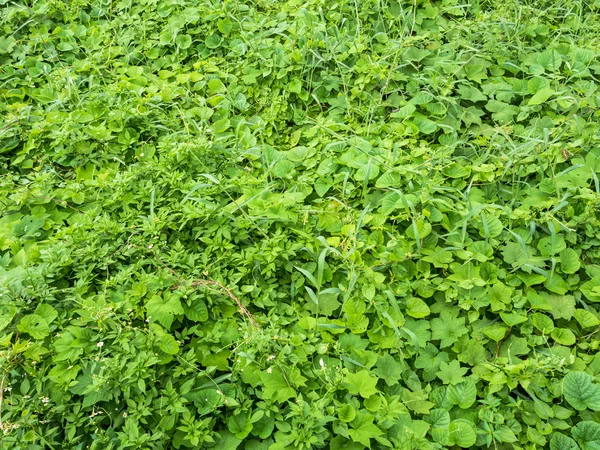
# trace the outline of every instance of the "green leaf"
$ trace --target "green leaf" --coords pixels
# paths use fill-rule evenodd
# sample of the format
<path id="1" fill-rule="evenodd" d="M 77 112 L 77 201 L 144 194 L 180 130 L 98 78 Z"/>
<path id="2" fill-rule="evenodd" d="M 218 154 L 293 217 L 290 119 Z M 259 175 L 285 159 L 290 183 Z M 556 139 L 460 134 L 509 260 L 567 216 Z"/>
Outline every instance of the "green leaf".
<path id="1" fill-rule="evenodd" d="M 416 112 L 416 107 L 412 104 L 410 103 L 398 109 L 389 115 L 391 116 L 389 117 L 395 118 L 404 119 L 410 116 L 415 110 Z"/>
<path id="2" fill-rule="evenodd" d="M 581 421 L 572 430 L 572 436 L 579 444 L 583 450 L 600 450 L 600 424 L 594 421 Z"/>
<path id="3" fill-rule="evenodd" d="M 580 260 L 578 255 L 576 251 L 570 248 L 566 248 L 560 252 L 560 258 L 561 268 L 564 273 L 571 274 L 575 273 L 579 270 L 580 266 Z"/>
<path id="4" fill-rule="evenodd" d="M 410 297 L 406 302 L 406 314 L 412 317 L 417 318 L 423 318 L 429 316 L 430 312 L 429 306 L 422 300 L 418 298 L 414 297 Z"/>
<path id="5" fill-rule="evenodd" d="M 429 119 L 420 116 L 414 118 L 413 121 L 419 130 L 421 132 L 425 134 L 431 134 L 435 132 L 438 128 L 437 124 Z"/>
<path id="6" fill-rule="evenodd" d="M 600 319 L 589 311 L 582 309 L 576 309 L 574 315 L 575 319 L 577 320 L 582 328 L 594 328 L 600 324 Z"/>
<path id="7" fill-rule="evenodd" d="M 5 307 L 4 307 L 3 311 L 0 315 L 0 331 L 1 331 L 7 327 L 12 321 L 17 312 L 17 308 L 13 306 L 7 306 Z"/>
<path id="8" fill-rule="evenodd" d="M 470 409 L 475 402 L 477 395 L 477 391 L 475 383 L 469 379 L 455 385 L 450 385 L 447 390 L 447 398 L 450 403 L 458 406 L 463 409 Z"/>
<path id="9" fill-rule="evenodd" d="M 34 313 L 43 318 L 50 325 L 58 316 L 57 311 L 50 305 L 43 303 L 39 303 L 34 312 Z"/>
<path id="10" fill-rule="evenodd" d="M 344 380 L 343 385 L 352 395 L 359 395 L 365 399 L 378 392 L 376 386 L 378 381 L 377 377 L 370 375 L 367 370 L 362 370 L 358 372 L 347 374 Z"/>
<path id="11" fill-rule="evenodd" d="M 555 90 L 550 87 L 545 87 L 540 90 L 528 100 L 528 105 L 537 105 L 541 104 L 545 102 L 552 96 L 555 94 Z"/>
<path id="12" fill-rule="evenodd" d="M 440 318 L 436 318 L 431 321 L 432 337 L 435 340 L 440 340 L 440 348 L 448 347 L 458 340 L 458 338 L 467 333 L 468 331 L 465 325 L 465 317 L 456 317 L 451 313 L 447 311 L 442 311 Z"/>
<path id="13" fill-rule="evenodd" d="M 572 318 L 575 311 L 575 306 L 576 302 L 574 297 L 570 295 L 556 295 L 543 293 L 542 296 L 546 303 L 551 307 L 550 312 L 554 319 L 564 319 L 569 320 Z"/>
<path id="14" fill-rule="evenodd" d="M 382 435 L 384 433 L 373 422 L 374 418 L 371 414 L 365 413 L 359 413 L 351 424 L 351 428 L 348 433 L 352 440 L 361 444 L 368 448 L 371 448 L 370 444 L 370 440 Z"/>
<path id="15" fill-rule="evenodd" d="M 349 422 L 353 421 L 356 416 L 356 411 L 352 405 L 348 404 L 344 404 L 337 408 L 337 410 L 338 418 L 343 422 L 349 423 Z"/>
<path id="16" fill-rule="evenodd" d="M 566 249 L 566 244 L 563 237 L 557 235 L 553 235 L 540 239 L 537 246 L 543 256 L 552 256 Z"/>
<path id="17" fill-rule="evenodd" d="M 229 35 L 233 29 L 233 22 L 228 18 L 223 18 L 225 19 L 221 19 L 217 22 L 217 26 L 219 30 L 219 31 L 225 35 Z"/>
<path id="18" fill-rule="evenodd" d="M 243 439 L 238 439 L 234 434 L 228 431 L 220 431 L 218 436 L 215 440 L 215 445 L 210 449 L 219 450 L 236 450 Z"/>
<path id="19" fill-rule="evenodd" d="M 179 351 L 179 345 L 173 336 L 169 334 L 166 334 L 160 337 L 159 348 L 164 352 L 170 355 L 176 355 Z"/>
<path id="20" fill-rule="evenodd" d="M 373 373 L 385 381 L 388 386 L 396 385 L 401 378 L 404 370 L 404 364 L 400 361 L 396 360 L 393 356 L 387 353 L 383 356 L 379 356 Z"/>
<path id="21" fill-rule="evenodd" d="M 554 324 L 551 318 L 543 314 L 539 313 L 534 313 L 532 319 L 534 327 L 536 328 L 544 334 L 548 334 L 554 330 Z"/>
<path id="22" fill-rule="evenodd" d="M 297 395 L 295 391 L 289 384 L 280 368 L 275 367 L 270 371 L 264 371 L 261 375 L 261 380 L 264 386 L 263 390 L 263 394 L 266 399 L 271 399 L 279 402 L 283 402 Z"/>
<path id="23" fill-rule="evenodd" d="M 472 422 L 464 419 L 458 419 L 451 422 L 448 429 L 449 431 L 449 439 L 452 444 L 464 448 L 470 448 L 475 444 L 477 435 Z"/>
<path id="24" fill-rule="evenodd" d="M 494 430 L 493 434 L 495 439 L 496 439 L 500 442 L 509 443 L 517 441 L 517 438 L 513 431 L 505 425 L 504 425 Z"/>
<path id="25" fill-rule="evenodd" d="M 566 436 L 559 432 L 554 432 L 554 433 L 550 442 L 550 450 L 579 450 L 579 448 L 574 440 Z"/>
<path id="26" fill-rule="evenodd" d="M 186 49 L 190 47 L 192 43 L 192 39 L 190 35 L 184 34 L 180 34 L 176 37 L 175 42 L 178 47 L 182 49 Z"/>
<path id="27" fill-rule="evenodd" d="M 23 317 L 17 327 L 19 331 L 23 332 L 28 334 L 35 339 L 43 339 L 48 336 L 50 332 L 48 322 L 42 317 L 36 314 L 30 314 Z"/>
<path id="28" fill-rule="evenodd" d="M 434 409 L 430 411 L 429 416 L 427 420 L 431 425 L 432 428 L 447 428 L 450 424 L 450 415 L 448 411 L 444 409 L 438 408 L 440 409 Z"/>
<path id="29" fill-rule="evenodd" d="M 564 396 L 568 403 L 576 409 L 580 411 L 584 410 L 588 408 L 596 411 L 600 411 L 600 386 L 593 383 L 593 377 L 585 372 L 580 372 L 575 371 L 567 373 L 563 381 L 563 390 Z"/>
<path id="30" fill-rule="evenodd" d="M 146 309 L 148 316 L 151 320 L 156 320 L 166 328 L 169 329 L 176 315 L 184 314 L 184 310 L 179 299 L 174 295 L 166 293 L 163 296 L 155 295 L 146 303 Z"/>
<path id="31" fill-rule="evenodd" d="M 445 384 L 450 384 L 455 385 L 459 383 L 463 380 L 463 376 L 467 373 L 468 369 L 460 367 L 460 362 L 456 360 L 452 360 L 451 363 L 441 362 L 440 369 L 436 374 L 441 381 Z"/>
<path id="32" fill-rule="evenodd" d="M 572 331 L 568 329 L 560 328 L 555 328 L 551 333 L 552 338 L 561 345 L 570 346 L 576 343 L 576 338 Z"/>

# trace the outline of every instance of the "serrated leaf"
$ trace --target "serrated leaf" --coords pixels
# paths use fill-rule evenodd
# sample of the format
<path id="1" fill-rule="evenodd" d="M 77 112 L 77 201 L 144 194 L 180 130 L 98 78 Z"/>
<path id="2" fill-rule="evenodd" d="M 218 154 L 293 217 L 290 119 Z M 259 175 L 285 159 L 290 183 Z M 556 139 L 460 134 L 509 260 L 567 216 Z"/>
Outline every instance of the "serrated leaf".
<path id="1" fill-rule="evenodd" d="M 377 377 L 373 376 L 366 370 L 362 370 L 355 373 L 350 373 L 345 376 L 343 383 L 344 388 L 353 395 L 359 395 L 365 399 L 378 392 L 376 386 L 378 381 Z"/>
<path id="2" fill-rule="evenodd" d="M 36 314 L 30 314 L 23 317 L 17 327 L 18 330 L 24 333 L 28 334 L 35 339 L 43 339 L 48 336 L 50 331 L 49 326 L 46 320 L 42 317 Z"/>
<path id="3" fill-rule="evenodd" d="M 370 440 L 384 434 L 373 422 L 374 418 L 371 414 L 365 413 L 359 413 L 355 419 L 351 424 L 351 428 L 348 433 L 353 441 L 360 443 L 366 447 L 371 449 Z"/>
<path id="4" fill-rule="evenodd" d="M 175 295 L 164 294 L 164 296 L 154 295 L 146 304 L 146 310 L 148 315 L 151 320 L 156 320 L 167 329 L 171 326 L 175 315 L 184 314 L 184 310 L 179 299 Z"/>

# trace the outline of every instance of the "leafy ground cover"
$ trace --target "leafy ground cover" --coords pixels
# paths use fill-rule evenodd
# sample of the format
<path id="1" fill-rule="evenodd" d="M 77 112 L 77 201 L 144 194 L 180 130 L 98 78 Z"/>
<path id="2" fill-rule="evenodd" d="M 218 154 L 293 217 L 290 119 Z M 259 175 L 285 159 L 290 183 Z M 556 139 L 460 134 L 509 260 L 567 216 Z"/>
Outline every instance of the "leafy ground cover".
<path id="1" fill-rule="evenodd" d="M 466 448 L 584 450 L 600 449 L 600 229 L 599 2 L 591 0 L 534 1 L 378 0 L 345 1 L 87 0 L 0 0 L 0 396 L 0 448 L 5 449 L 377 449 Z"/>

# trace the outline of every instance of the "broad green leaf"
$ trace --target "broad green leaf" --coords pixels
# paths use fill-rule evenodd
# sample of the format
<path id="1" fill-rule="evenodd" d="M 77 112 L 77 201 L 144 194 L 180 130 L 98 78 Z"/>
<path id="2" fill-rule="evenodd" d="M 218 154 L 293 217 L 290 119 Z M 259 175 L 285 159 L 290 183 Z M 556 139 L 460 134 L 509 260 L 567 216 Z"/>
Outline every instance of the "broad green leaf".
<path id="1" fill-rule="evenodd" d="M 448 429 L 449 433 L 449 439 L 452 444 L 464 448 L 471 448 L 475 444 L 477 435 L 473 424 L 468 420 L 462 419 L 458 419 L 451 422 Z"/>
<path id="2" fill-rule="evenodd" d="M 551 307 L 550 312 L 554 319 L 561 319 L 561 318 L 569 320 L 572 318 L 575 311 L 575 298 L 570 295 L 560 295 L 548 294 L 544 293 L 542 296 L 548 306 L 549 305 Z"/>
<path id="3" fill-rule="evenodd" d="M 429 316 L 430 312 L 429 306 L 422 300 L 418 298 L 414 297 L 410 297 L 406 302 L 406 314 L 412 317 L 417 318 L 423 318 Z"/>
<path id="4" fill-rule="evenodd" d="M 461 367 L 459 361 L 454 360 L 449 363 L 441 362 L 440 369 L 436 374 L 441 381 L 445 384 L 450 384 L 455 385 L 459 383 L 463 380 L 463 376 L 467 373 L 468 369 Z"/>
<path id="5" fill-rule="evenodd" d="M 12 321 L 17 312 L 17 308 L 13 306 L 8 306 L 4 308 L 2 313 L 0 313 L 0 331 L 1 331 L 9 325 Z"/>
<path id="6" fill-rule="evenodd" d="M 349 404 L 344 404 L 337 408 L 337 413 L 338 417 L 342 422 L 346 422 L 347 423 L 353 421 L 356 416 L 356 412 L 353 406 Z"/>
<path id="7" fill-rule="evenodd" d="M 517 441 L 517 437 L 511 429 L 505 425 L 495 429 L 493 434 L 495 439 L 496 439 L 500 442 L 509 443 Z"/>
<path id="8" fill-rule="evenodd" d="M 575 273 L 579 270 L 580 266 L 580 260 L 578 255 L 576 251 L 571 248 L 566 248 L 560 252 L 560 256 L 561 268 L 564 273 L 571 274 Z"/>
<path id="9" fill-rule="evenodd" d="M 359 372 L 346 374 L 343 383 L 344 388 L 354 395 L 359 395 L 365 399 L 378 392 L 376 386 L 378 381 L 377 377 L 373 376 L 366 370 L 360 370 Z"/>
<path id="10" fill-rule="evenodd" d="M 373 423 L 374 418 L 371 414 L 359 413 L 352 423 L 348 433 L 353 441 L 360 443 L 366 447 L 371 449 L 370 440 L 384 434 L 379 427 Z"/>
<path id="11" fill-rule="evenodd" d="M 544 334 L 548 334 L 554 330 L 554 324 L 551 318 L 541 313 L 535 313 L 532 318 L 533 323 L 534 327 Z"/>
<path id="12" fill-rule="evenodd" d="M 576 309 L 574 315 L 575 319 L 577 320 L 581 327 L 585 329 L 588 328 L 593 328 L 600 325 L 600 319 L 589 311 L 582 309 Z"/>
<path id="13" fill-rule="evenodd" d="M 555 328 L 551 333 L 552 338 L 558 343 L 562 345 L 570 346 L 576 343 L 576 338 L 572 331 L 568 329 L 560 328 Z"/>
<path id="14" fill-rule="evenodd" d="M 591 375 L 584 372 L 578 372 L 574 371 L 568 373 L 563 380 L 563 389 L 564 397 L 571 406 L 580 411 L 588 408 L 596 411 L 600 410 L 600 385 L 595 384 Z"/>
<path id="15" fill-rule="evenodd" d="M 19 331 L 23 332 L 28 334 L 35 339 L 43 339 L 48 336 L 50 332 L 48 322 L 42 317 L 36 314 L 30 314 L 23 317 L 17 327 Z"/>
<path id="16" fill-rule="evenodd" d="M 432 337 L 435 340 L 440 340 L 440 347 L 444 348 L 453 344 L 461 336 L 469 332 L 465 326 L 465 321 L 464 317 L 456 317 L 451 313 L 447 311 L 443 311 L 440 318 L 436 318 L 431 321 Z"/>
<path id="17" fill-rule="evenodd" d="M 550 450 L 579 450 L 579 448 L 574 440 L 566 436 L 559 432 L 554 432 L 554 433 L 550 442 Z"/>
<path id="18" fill-rule="evenodd" d="M 600 423 L 587 420 L 578 423 L 572 430 L 572 436 L 579 444 L 583 450 L 596 450 L 600 449 Z"/>
<path id="19" fill-rule="evenodd" d="M 450 423 L 450 415 L 448 411 L 444 409 L 434 409 L 430 411 L 428 418 L 427 416 L 427 421 L 430 423 L 432 428 L 447 428 Z"/>
<path id="20" fill-rule="evenodd" d="M 166 293 L 163 296 L 155 295 L 146 303 L 146 309 L 149 319 L 157 321 L 166 328 L 169 329 L 174 320 L 174 316 L 177 315 L 184 314 L 184 310 L 179 299 L 174 295 Z"/>
<path id="21" fill-rule="evenodd" d="M 472 380 L 468 379 L 455 385 L 449 385 L 447 392 L 448 401 L 452 404 L 458 405 L 460 408 L 465 409 L 471 408 L 476 401 L 477 391 L 475 383 Z"/>
<path id="22" fill-rule="evenodd" d="M 395 118 L 404 119 L 411 116 L 411 115 L 416 109 L 416 108 L 413 104 L 409 103 L 404 106 L 400 108 L 399 108 L 390 114 L 390 117 Z"/>
<path id="23" fill-rule="evenodd" d="M 379 356 L 373 373 L 385 381 L 388 386 L 392 386 L 398 384 L 398 381 L 402 378 L 405 368 L 405 364 L 400 360 L 398 360 L 388 353 L 383 356 Z"/>
<path id="24" fill-rule="evenodd" d="M 159 348 L 164 352 L 170 355 L 176 355 L 179 351 L 179 345 L 173 336 L 169 334 L 166 334 L 162 336 L 161 335 L 159 343 Z"/>
<path id="25" fill-rule="evenodd" d="M 536 94 L 531 97 L 528 102 L 528 105 L 537 105 L 541 104 L 545 102 L 552 96 L 555 94 L 555 90 L 550 87 L 546 87 L 536 92 Z"/>

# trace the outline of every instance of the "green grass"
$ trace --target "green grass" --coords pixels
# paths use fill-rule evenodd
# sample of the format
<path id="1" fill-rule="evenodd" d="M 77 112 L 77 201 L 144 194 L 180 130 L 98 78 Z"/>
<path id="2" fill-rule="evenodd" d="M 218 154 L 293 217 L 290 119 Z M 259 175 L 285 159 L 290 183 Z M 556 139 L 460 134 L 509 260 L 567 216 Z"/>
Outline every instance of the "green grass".
<path id="1" fill-rule="evenodd" d="M 600 244 L 599 11 L 599 1 L 359 1 L 41 0 L 0 2 L 0 449 L 78 449 L 424 449 L 463 448 L 585 450 L 598 448 L 600 431 Z"/>

